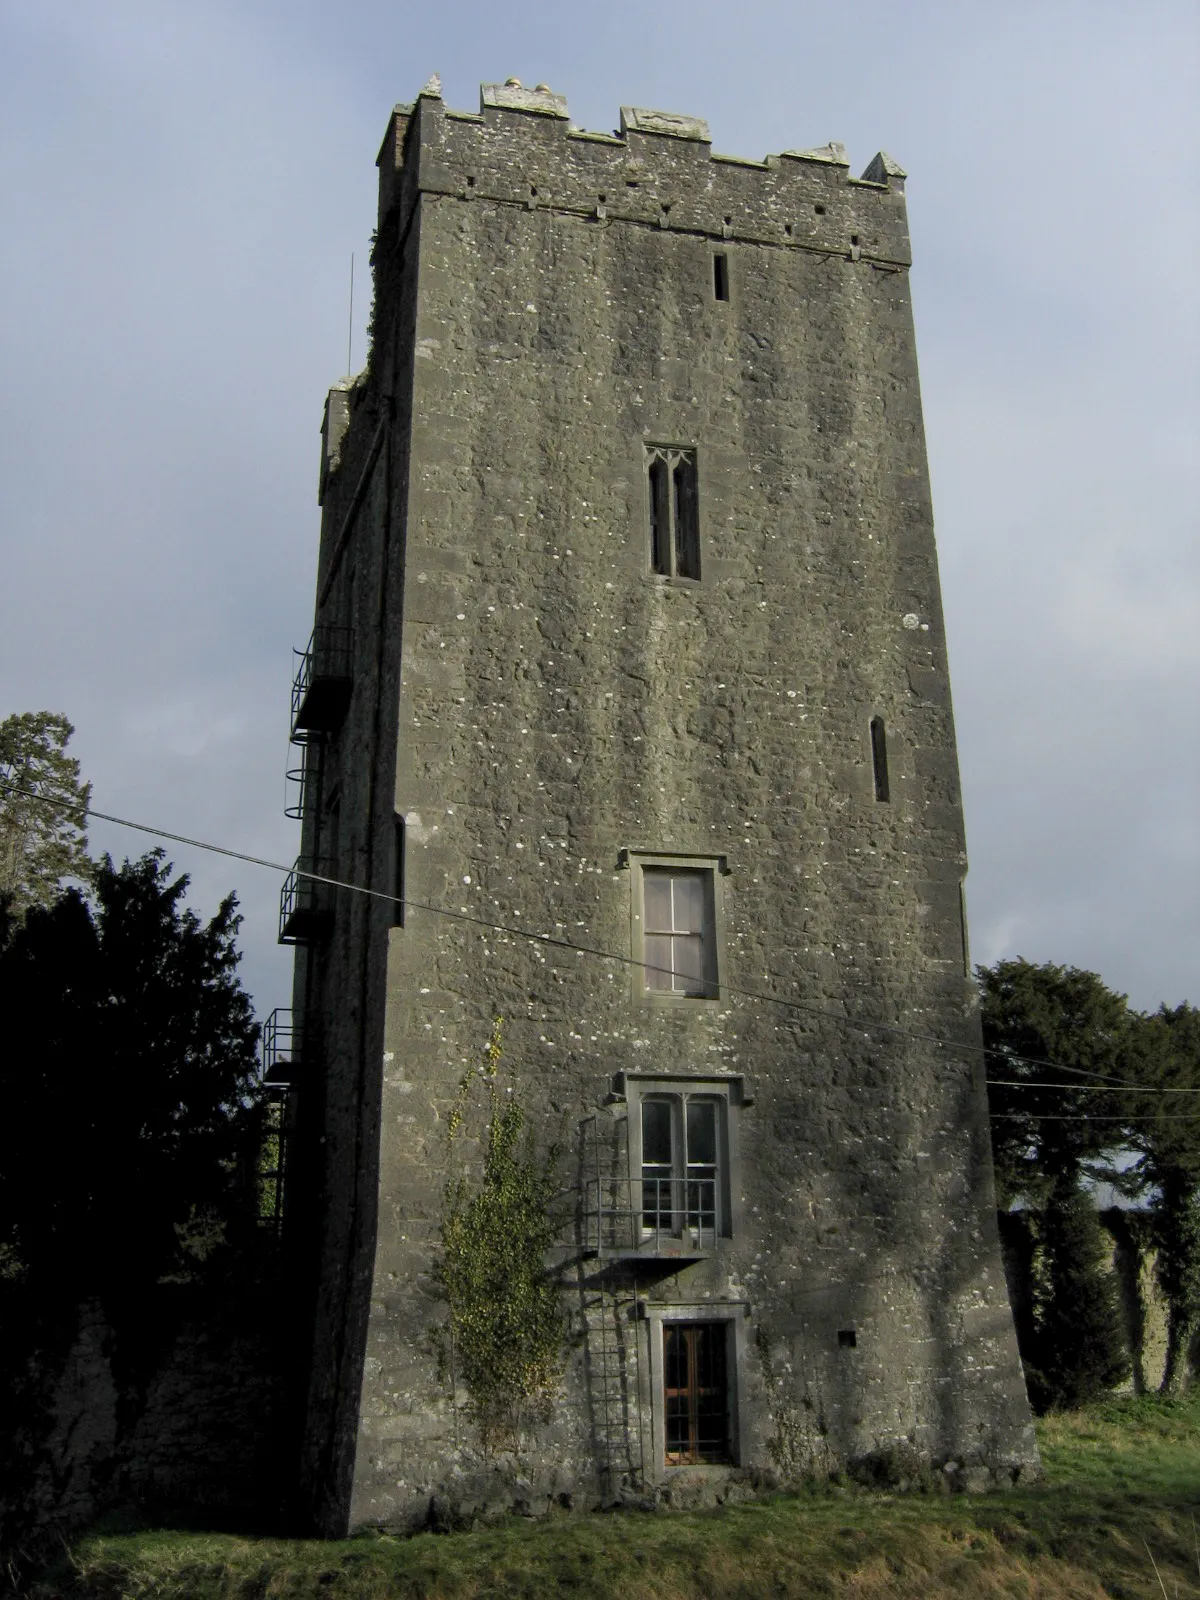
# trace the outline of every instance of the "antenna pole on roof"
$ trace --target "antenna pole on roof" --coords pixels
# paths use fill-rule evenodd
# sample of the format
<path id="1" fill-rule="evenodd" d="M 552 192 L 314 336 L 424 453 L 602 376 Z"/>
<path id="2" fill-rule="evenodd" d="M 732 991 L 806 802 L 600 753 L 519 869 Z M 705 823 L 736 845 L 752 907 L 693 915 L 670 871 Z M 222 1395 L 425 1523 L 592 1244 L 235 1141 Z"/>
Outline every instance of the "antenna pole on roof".
<path id="1" fill-rule="evenodd" d="M 346 371 L 348 376 L 352 375 L 352 346 L 353 324 L 354 274 L 354 254 L 352 251 L 350 263 L 350 279 L 347 362 Z"/>

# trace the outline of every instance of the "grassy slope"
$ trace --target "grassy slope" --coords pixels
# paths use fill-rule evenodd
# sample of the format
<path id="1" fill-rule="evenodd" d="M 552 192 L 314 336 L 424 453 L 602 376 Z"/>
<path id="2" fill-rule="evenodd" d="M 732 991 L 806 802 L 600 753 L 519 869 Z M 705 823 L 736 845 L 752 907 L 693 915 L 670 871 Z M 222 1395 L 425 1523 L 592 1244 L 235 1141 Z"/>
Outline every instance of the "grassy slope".
<path id="1" fill-rule="evenodd" d="M 88 1536 L 31 1593 L 38 1600 L 309 1600 L 468 1600 L 565 1594 L 599 1600 L 708 1600 L 712 1597 L 921 1597 L 1009 1596 L 1043 1600 L 1107 1596 L 1200 1596 L 1200 1568 L 1193 1511 L 1200 1513 L 1200 1394 L 1180 1402 L 1122 1401 L 1043 1421 L 1038 1430 L 1048 1479 L 1044 1487 L 983 1497 L 887 1496 L 844 1490 L 773 1499 L 700 1514 L 579 1516 L 538 1523 L 520 1521 L 453 1536 L 364 1537 L 332 1544 L 160 1531 Z"/>

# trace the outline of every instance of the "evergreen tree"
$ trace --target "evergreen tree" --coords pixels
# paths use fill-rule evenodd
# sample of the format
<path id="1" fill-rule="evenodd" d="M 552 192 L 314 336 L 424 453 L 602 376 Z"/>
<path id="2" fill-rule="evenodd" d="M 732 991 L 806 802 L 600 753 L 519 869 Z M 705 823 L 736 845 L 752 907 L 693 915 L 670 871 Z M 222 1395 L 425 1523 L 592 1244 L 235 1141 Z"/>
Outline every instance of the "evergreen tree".
<path id="1" fill-rule="evenodd" d="M 206 925 L 183 904 L 187 885 L 156 852 L 118 868 L 107 858 L 96 869 L 92 903 L 73 888 L 9 926 L 0 957 L 0 1009 L 12 1040 L 22 1041 L 0 1058 L 0 1270 L 72 1299 L 97 1291 L 108 1297 L 194 1272 L 199 1262 L 253 1217 L 253 1163 L 259 1135 L 255 1020 L 237 976 L 236 901 L 231 895 Z"/>
<path id="2" fill-rule="evenodd" d="M 1123 1147 L 1127 1099 L 1120 1087 L 1134 1072 L 1133 1017 L 1123 996 L 1111 992 L 1094 972 L 1017 959 L 978 969 L 997 1188 L 1003 1204 L 1027 1206 L 1037 1219 L 1039 1271 L 1034 1316 L 1017 1325 L 1031 1399 L 1037 1410 L 1076 1406 L 1104 1392 L 1128 1373 L 1129 1363 L 1116 1283 L 1103 1258 L 1103 1237 L 1092 1197 L 1081 1187 L 1086 1177 L 1109 1170 L 1111 1156 Z"/>
<path id="3" fill-rule="evenodd" d="M 1104 1237 L 1092 1199 L 1074 1181 L 1061 1177 L 1051 1189 L 1041 1218 L 1045 1294 L 1036 1320 L 1034 1369 L 1027 1372 L 1032 1400 L 1038 1410 L 1076 1408 L 1100 1397 L 1129 1376 L 1130 1363 L 1126 1347 L 1116 1279 L 1106 1266 Z"/>
<path id="4" fill-rule="evenodd" d="M 1140 1154 L 1131 1176 L 1151 1199 L 1159 1283 L 1168 1302 L 1168 1349 L 1161 1388 L 1164 1393 L 1178 1393 L 1189 1380 L 1189 1353 L 1200 1323 L 1200 1010 L 1186 1004 L 1137 1019 L 1137 1074 L 1140 1085 L 1159 1092 L 1129 1095 L 1129 1145 Z"/>
<path id="5" fill-rule="evenodd" d="M 1122 1141 L 1120 1121 L 1126 1110 L 1117 1087 L 1136 1070 L 1131 1017 L 1125 997 L 1108 989 L 1096 973 L 1017 959 L 975 969 L 980 989 L 993 1148 L 998 1190 L 1005 1205 L 1019 1198 L 1037 1206 L 1061 1179 L 1070 1185 Z"/>
<path id="6" fill-rule="evenodd" d="M 1104 1176 L 1150 1207 L 1161 1288 L 1168 1302 L 1168 1347 L 1162 1390 L 1174 1394 L 1189 1380 L 1189 1354 L 1200 1324 L 1200 1011 L 1187 1004 L 1148 1015 L 1133 1011 L 1093 973 L 1017 960 L 978 969 L 998 1188 L 1004 1203 L 1021 1202 L 1041 1215 L 1043 1278 L 1035 1335 L 1026 1328 L 1021 1351 L 1040 1405 L 1068 1405 L 1097 1388 L 1098 1374 L 1119 1369 L 1111 1328 L 1121 1329 L 1115 1295 L 1091 1283 L 1097 1243 L 1079 1208 L 1092 1209 L 1079 1184 L 1088 1176 Z M 1073 1268 L 1069 1259 L 1072 1248 L 1083 1252 Z"/>
<path id="7" fill-rule="evenodd" d="M 22 917 L 31 905 L 50 905 L 66 877 L 87 878 L 92 867 L 86 851 L 86 814 L 90 799 L 90 785 L 81 782 L 78 760 L 66 754 L 66 746 L 74 730 L 64 715 L 47 712 L 15 714 L 0 721 L 0 900 L 8 900 L 11 915 Z"/>

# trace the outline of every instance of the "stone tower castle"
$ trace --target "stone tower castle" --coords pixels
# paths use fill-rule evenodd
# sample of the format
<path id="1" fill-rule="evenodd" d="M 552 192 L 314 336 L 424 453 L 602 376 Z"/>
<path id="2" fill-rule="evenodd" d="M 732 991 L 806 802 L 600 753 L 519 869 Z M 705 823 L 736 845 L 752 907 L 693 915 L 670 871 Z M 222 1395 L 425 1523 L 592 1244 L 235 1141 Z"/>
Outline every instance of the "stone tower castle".
<path id="1" fill-rule="evenodd" d="M 464 1514 L 512 1499 L 719 1498 L 897 1450 L 974 1487 L 1037 1465 L 998 1247 L 977 1019 L 963 917 L 964 836 L 910 302 L 904 172 L 882 154 L 855 180 L 838 144 L 752 161 L 714 155 L 702 120 L 627 107 L 614 136 L 573 129 L 564 99 L 544 87 L 484 86 L 479 114 L 448 110 L 436 81 L 392 115 L 381 150 L 373 339 L 368 371 L 330 391 L 324 420 L 316 625 L 293 690 L 305 870 L 371 887 L 375 899 L 296 875 L 285 888 L 280 936 L 298 946 L 289 1230 L 302 1285 L 297 1340 L 310 1353 L 303 1471 L 317 1527 L 420 1526 L 433 1506 Z M 565 1146 L 572 1221 L 556 1259 L 570 1331 L 554 1416 L 522 1453 L 519 1483 L 481 1458 L 439 1374 L 432 1332 L 446 1315 L 431 1279 L 448 1168 L 447 1115 L 498 1014 L 526 1105 Z M 613 958 L 538 944 L 522 928 Z"/>

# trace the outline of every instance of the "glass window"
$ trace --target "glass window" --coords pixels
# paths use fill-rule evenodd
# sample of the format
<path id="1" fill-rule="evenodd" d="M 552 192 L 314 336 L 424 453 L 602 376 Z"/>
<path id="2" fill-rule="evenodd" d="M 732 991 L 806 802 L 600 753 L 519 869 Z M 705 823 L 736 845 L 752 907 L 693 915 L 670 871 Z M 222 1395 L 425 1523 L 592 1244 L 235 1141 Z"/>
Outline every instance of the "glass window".
<path id="1" fill-rule="evenodd" d="M 672 1106 L 670 1100 L 647 1099 L 642 1104 L 642 1226 L 645 1231 L 673 1233 L 674 1146 Z"/>
<path id="2" fill-rule="evenodd" d="M 700 576 L 699 507 L 696 455 L 694 450 L 652 446 L 647 451 L 647 471 L 650 529 L 650 562 L 652 571 L 661 576 L 685 578 L 698 581 Z"/>
<path id="3" fill-rule="evenodd" d="M 717 1101 L 689 1098 L 686 1103 L 686 1196 L 687 1226 L 715 1232 L 717 1220 Z"/>
<path id="4" fill-rule="evenodd" d="M 715 951 L 713 938 L 711 872 L 648 867 L 643 869 L 643 894 L 645 983 L 647 990 L 703 997 L 715 993 Z"/>
<path id="5" fill-rule="evenodd" d="M 729 1396 L 726 1322 L 687 1324 L 666 1323 L 663 1327 L 665 1458 L 668 1465 L 728 1462 L 731 1458 L 729 1444 Z"/>
<path id="6" fill-rule="evenodd" d="M 722 1230 L 722 1101 L 715 1096 L 671 1095 L 644 1098 L 641 1103 L 641 1224 L 643 1233 L 679 1235 L 686 1229 L 701 1243 L 705 1236 L 711 1241 Z"/>

